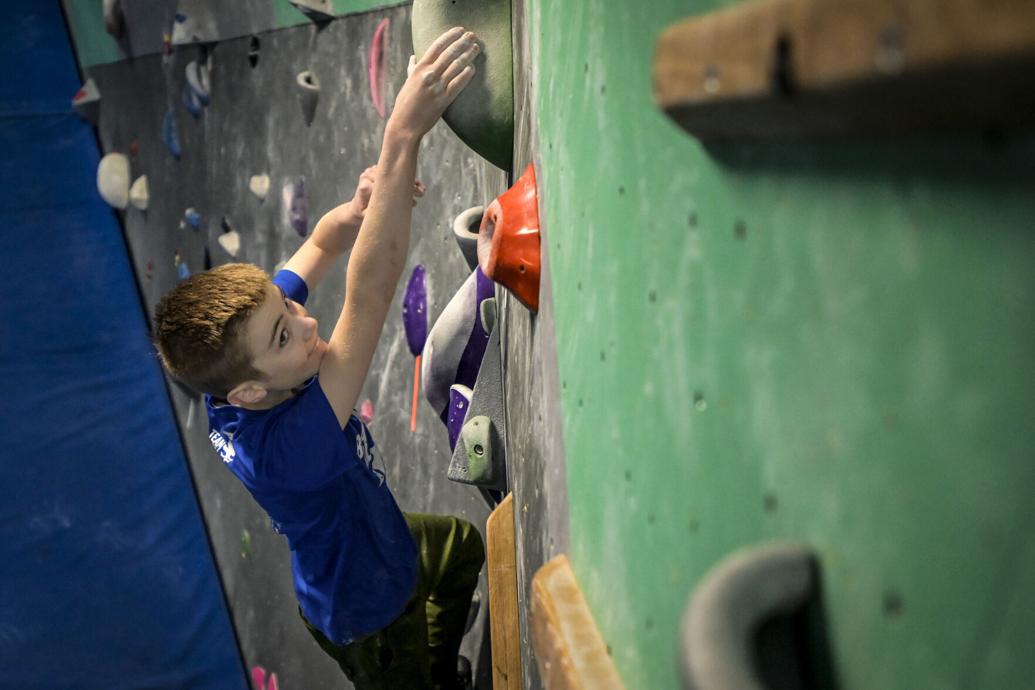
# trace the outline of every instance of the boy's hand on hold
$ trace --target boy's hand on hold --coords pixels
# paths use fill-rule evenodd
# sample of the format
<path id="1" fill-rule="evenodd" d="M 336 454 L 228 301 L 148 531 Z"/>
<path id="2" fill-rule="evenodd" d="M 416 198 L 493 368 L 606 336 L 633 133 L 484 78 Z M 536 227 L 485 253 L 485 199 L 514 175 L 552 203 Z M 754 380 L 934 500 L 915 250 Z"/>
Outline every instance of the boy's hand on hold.
<path id="1" fill-rule="evenodd" d="M 335 215 L 335 221 L 350 224 L 359 225 L 364 217 L 377 179 L 377 166 L 371 166 L 364 170 L 360 177 L 354 196 L 350 201 L 334 209 L 330 213 Z M 427 188 L 418 179 L 414 184 L 414 195 L 413 206 L 416 206 L 417 199 L 424 196 Z"/>
<path id="2" fill-rule="evenodd" d="M 351 208 L 351 212 L 357 224 L 361 222 L 369 202 L 376 180 L 376 166 L 372 166 L 367 168 L 361 173 L 354 196 L 348 204 Z"/>
<path id="3" fill-rule="evenodd" d="M 448 106 L 473 77 L 475 69 L 472 63 L 482 50 L 473 32 L 465 32 L 462 27 L 456 27 L 444 33 L 432 43 L 424 55 L 413 63 L 413 68 L 398 95 L 392 114 L 385 130 L 406 138 L 419 139 L 431 129 Z"/>

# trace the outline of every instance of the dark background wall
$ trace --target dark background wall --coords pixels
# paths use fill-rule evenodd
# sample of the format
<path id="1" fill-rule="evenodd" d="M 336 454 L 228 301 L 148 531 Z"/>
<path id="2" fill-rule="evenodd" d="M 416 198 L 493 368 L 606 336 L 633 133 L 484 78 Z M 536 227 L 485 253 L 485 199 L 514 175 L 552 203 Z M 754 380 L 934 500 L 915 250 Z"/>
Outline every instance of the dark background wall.
<path id="1" fill-rule="evenodd" d="M 152 203 L 145 213 L 131 207 L 121 216 L 148 310 L 177 282 L 176 252 L 194 272 L 204 269 L 207 252 L 212 265 L 234 260 L 216 242 L 224 216 L 242 237 L 238 261 L 253 262 L 272 272 L 301 245 L 303 238 L 282 222 L 284 184 L 304 181 L 312 226 L 322 213 L 350 198 L 361 170 L 377 161 L 384 123 L 371 103 L 367 70 L 369 43 L 380 20 L 388 18 L 386 66 L 389 108 L 403 79 L 410 51 L 408 7 L 343 17 L 319 27 L 309 23 L 260 35 L 261 54 L 255 68 L 248 61 L 250 37 L 232 38 L 206 46 L 179 47 L 168 61 L 156 54 L 88 68 L 105 98 L 99 130 L 104 150 L 128 152 L 137 141 L 132 175 L 148 174 Z M 342 685 L 340 670 L 313 644 L 297 617 L 285 542 L 270 530 L 267 518 L 212 452 L 202 402 L 175 386 L 173 398 L 245 659 L 250 667 L 261 666 L 292 687 L 328 688 Z M 397 298 L 361 399 L 370 399 L 375 411 L 371 428 L 387 462 L 389 481 L 403 510 L 457 514 L 482 527 L 489 510 L 476 490 L 446 480 L 449 451 L 444 428 L 429 406 L 421 403 L 416 434 L 409 431 L 413 358 L 407 347 Z M 434 319 L 470 272 L 452 236 L 451 221 L 461 210 L 489 201 L 504 188 L 504 176 L 469 150 L 442 124 L 425 140 L 418 174 L 429 190 L 415 211 L 410 264 L 423 263 L 428 273 L 430 319 Z M 187 62 L 211 57 L 212 104 L 196 120 L 179 104 Z M 344 297 L 344 259 L 324 280 L 307 305 L 328 337 Z M 321 81 L 321 94 L 312 125 L 305 125 L 295 85 L 296 74 L 310 68 Z M 170 108 L 175 114 L 182 151 L 179 161 L 172 156 L 160 138 L 162 120 Z M 248 190 L 250 175 L 269 173 L 272 188 L 263 202 Z M 463 650 L 476 662 L 482 651 L 481 621 Z M 203 218 L 199 231 L 179 225 L 188 206 Z"/>

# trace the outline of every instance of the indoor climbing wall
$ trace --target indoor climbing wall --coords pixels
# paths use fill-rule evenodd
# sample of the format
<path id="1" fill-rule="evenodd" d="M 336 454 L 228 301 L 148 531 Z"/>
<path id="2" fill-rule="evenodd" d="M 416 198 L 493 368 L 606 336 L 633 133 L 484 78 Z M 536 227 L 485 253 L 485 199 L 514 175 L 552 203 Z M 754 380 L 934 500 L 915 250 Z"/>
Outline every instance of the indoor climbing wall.
<path id="1" fill-rule="evenodd" d="M 250 261 L 272 272 L 294 252 L 323 213 L 350 199 L 361 171 L 377 161 L 386 116 L 403 81 L 411 49 L 410 7 L 375 9 L 315 24 L 286 2 L 240 2 L 219 10 L 169 2 L 138 18 L 131 2 L 126 14 L 127 36 L 115 45 L 96 14 L 98 3 L 69 3 L 69 15 L 87 77 L 92 77 L 101 96 L 98 131 L 104 152 L 126 155 L 131 183 L 146 175 L 149 194 L 145 210 L 139 192 L 120 214 L 145 302 L 151 313 L 160 297 L 188 274 L 229 261 Z M 488 504 L 477 488 L 446 479 L 451 454 L 444 425 L 420 394 L 414 420 L 412 412 L 415 358 L 403 323 L 403 298 L 412 269 L 423 267 L 427 326 L 431 326 L 472 271 L 454 238 L 453 219 L 463 210 L 487 203 L 506 188 L 506 177 L 440 125 L 424 140 L 418 176 L 429 190 L 415 209 L 409 268 L 402 281 L 359 405 L 385 458 L 389 482 L 403 510 L 456 514 L 483 528 Z M 287 545 L 212 450 L 202 401 L 174 383 L 172 393 L 201 504 L 245 662 L 255 688 L 333 688 L 346 683 L 336 665 L 320 651 L 301 625 L 291 585 Z M 311 295 L 306 307 L 319 319 L 322 336 L 328 337 L 344 297 L 344 259 Z M 461 651 L 472 660 L 478 680 L 489 674 L 485 605 Z M 194 22 L 192 31 L 206 40 L 164 45 L 160 37 L 176 30 L 178 15 Z M 337 12 L 368 10 L 376 3 L 334 3 Z M 127 59 L 127 47 L 146 46 Z"/>
<path id="2" fill-rule="evenodd" d="M 703 145 L 667 119 L 652 101 L 651 64 L 657 36 L 672 22 L 736 3 L 665 0 L 643 6 L 594 0 L 559 5 L 525 0 L 534 150 L 539 175 L 544 251 L 552 283 L 573 569 L 627 688 L 680 688 L 678 630 L 687 600 L 706 572 L 736 549 L 774 538 L 806 543 L 817 556 L 823 607 L 803 658 L 818 665 L 825 637 L 839 688 L 1022 688 L 1030 682 L 1035 553 L 1026 537 L 1035 521 L 1032 405 L 1035 286 L 1031 281 L 1034 149 L 1029 135 L 971 133 L 886 139 Z M 532 519 L 517 509 L 518 530 Z M 536 497 L 530 486 L 517 505 Z"/>

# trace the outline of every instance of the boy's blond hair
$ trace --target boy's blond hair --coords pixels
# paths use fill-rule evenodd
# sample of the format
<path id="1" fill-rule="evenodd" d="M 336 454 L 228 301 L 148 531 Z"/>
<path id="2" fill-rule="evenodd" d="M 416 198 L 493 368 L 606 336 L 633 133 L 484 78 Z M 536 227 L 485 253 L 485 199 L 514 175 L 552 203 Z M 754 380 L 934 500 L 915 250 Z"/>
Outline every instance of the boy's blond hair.
<path id="1" fill-rule="evenodd" d="M 172 375 L 197 391 L 225 398 L 233 387 L 247 380 L 259 379 L 261 375 L 254 367 L 242 335 L 244 324 L 268 297 L 269 275 L 257 266 L 242 263 L 223 265 L 190 277 L 167 294 L 156 307 L 154 343 L 163 364 Z"/>

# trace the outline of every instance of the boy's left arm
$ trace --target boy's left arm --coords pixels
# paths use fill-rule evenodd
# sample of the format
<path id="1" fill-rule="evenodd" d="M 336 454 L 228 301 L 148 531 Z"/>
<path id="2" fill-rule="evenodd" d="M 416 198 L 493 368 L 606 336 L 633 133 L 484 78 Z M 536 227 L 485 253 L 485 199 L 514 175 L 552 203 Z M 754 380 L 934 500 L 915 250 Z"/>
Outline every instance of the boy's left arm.
<path id="1" fill-rule="evenodd" d="M 304 281 L 311 292 L 339 258 L 350 251 L 356 240 L 376 179 L 376 166 L 367 168 L 361 175 L 353 199 L 329 211 L 320 218 L 309 237 L 282 268 L 297 273 Z M 425 188 L 418 180 L 414 189 L 414 206 L 417 198 L 423 196 Z"/>

